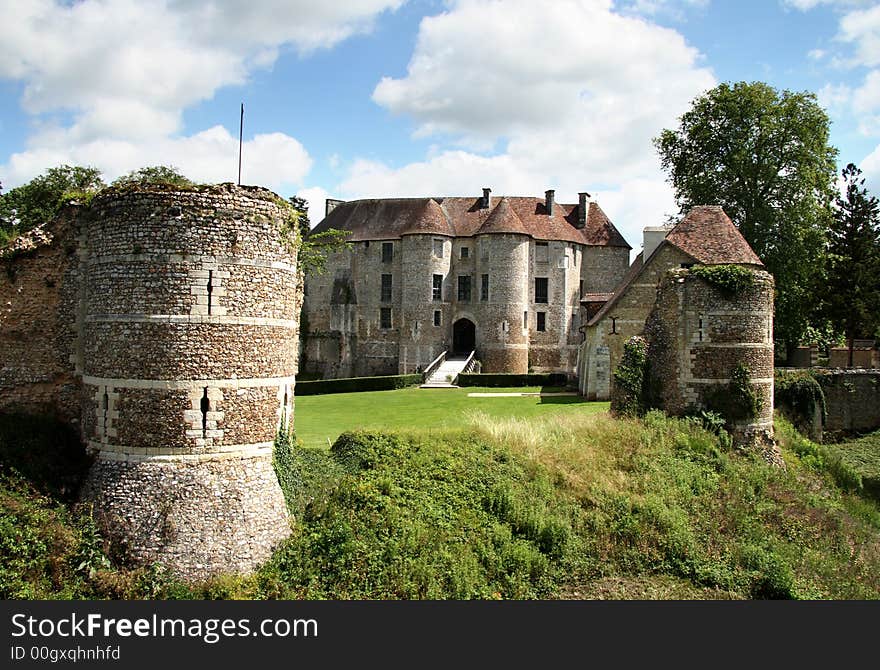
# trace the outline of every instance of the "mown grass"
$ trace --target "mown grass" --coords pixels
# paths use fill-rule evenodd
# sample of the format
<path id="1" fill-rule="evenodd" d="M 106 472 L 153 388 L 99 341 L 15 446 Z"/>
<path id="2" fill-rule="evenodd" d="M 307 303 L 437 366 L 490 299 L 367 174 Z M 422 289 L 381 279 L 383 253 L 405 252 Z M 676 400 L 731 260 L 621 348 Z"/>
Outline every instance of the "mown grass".
<path id="1" fill-rule="evenodd" d="M 490 388 L 474 387 L 455 389 L 427 389 L 411 388 L 388 391 L 332 394 L 297 397 L 295 413 L 296 434 L 303 445 L 311 447 L 328 447 L 345 431 L 362 429 L 391 430 L 403 428 L 428 429 L 457 427 L 462 424 L 469 413 L 480 412 L 499 418 L 511 416 L 526 418 L 551 414 L 559 414 L 607 411 L 608 402 L 587 403 L 577 396 L 545 397 L 504 397 L 476 398 L 468 397 L 468 393 L 539 392 L 541 387 L 509 388 Z M 557 392 L 563 389 L 547 387 L 544 391 Z"/>
<path id="2" fill-rule="evenodd" d="M 835 444 L 825 445 L 828 450 L 839 457 L 843 463 L 856 472 L 861 479 L 865 493 L 880 501 L 880 430 L 864 437 Z"/>
<path id="3" fill-rule="evenodd" d="M 474 412 L 460 428 L 347 432 L 329 449 L 293 447 L 284 463 L 284 487 L 296 521 L 292 534 L 256 574 L 245 577 L 231 575 L 199 584 L 182 585 L 157 566 L 135 569 L 106 564 L 107 548 L 84 520 L 56 501 L 1 481 L 2 564 L 13 566 L 0 574 L 0 592 L 4 597 L 299 598 L 378 599 L 403 598 L 765 598 L 872 599 L 880 597 L 880 507 L 851 487 L 825 456 L 816 453 L 783 419 L 776 424 L 787 468 L 773 468 L 757 458 L 720 448 L 718 438 L 695 422 L 652 413 L 642 420 L 616 420 L 604 413 L 573 412 L 527 419 Z"/>

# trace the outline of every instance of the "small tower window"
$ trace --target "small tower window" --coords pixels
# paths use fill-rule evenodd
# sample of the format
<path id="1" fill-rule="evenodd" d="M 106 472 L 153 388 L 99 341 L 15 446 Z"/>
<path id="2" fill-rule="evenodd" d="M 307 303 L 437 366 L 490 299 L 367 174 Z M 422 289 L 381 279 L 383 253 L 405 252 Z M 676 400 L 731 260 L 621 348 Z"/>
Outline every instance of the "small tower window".
<path id="1" fill-rule="evenodd" d="M 436 328 L 437 327 L 441 326 L 441 311 L 439 310 L 434 310 L 433 315 L 433 324 Z"/>
<path id="2" fill-rule="evenodd" d="M 535 256 L 536 262 L 543 263 L 547 263 L 549 258 L 549 250 L 547 242 L 535 242 Z"/>
<path id="3" fill-rule="evenodd" d="M 391 263 L 393 259 L 393 242 L 382 242 L 382 263 Z"/>
<path id="4" fill-rule="evenodd" d="M 202 415 L 202 421 L 203 437 L 206 437 L 207 425 L 207 414 L 210 410 L 210 401 L 208 395 L 208 387 L 204 387 L 203 396 L 200 403 L 200 408 Z"/>
<path id="5" fill-rule="evenodd" d="M 546 312 L 536 312 L 536 330 L 540 332 L 546 332 Z"/>
<path id="6" fill-rule="evenodd" d="M 392 302 L 392 296 L 393 276 L 390 274 L 381 274 L 381 293 L 380 302 Z"/>
<path id="7" fill-rule="evenodd" d="M 469 257 L 469 247 L 465 246 L 464 246 L 460 248 L 460 259 L 468 259 Z"/>
<path id="8" fill-rule="evenodd" d="M 611 333 L 613 334 L 617 334 L 617 330 L 616 325 L 617 317 L 611 317 L 612 328 Z"/>
<path id="9" fill-rule="evenodd" d="M 489 300 L 489 274 L 481 274 L 481 301 L 486 302 Z"/>
<path id="10" fill-rule="evenodd" d="M 435 238 L 433 241 L 433 255 L 438 258 L 443 258 L 443 249 L 444 243 L 443 239 L 439 239 Z"/>
<path id="11" fill-rule="evenodd" d="M 432 297 L 433 301 L 438 302 L 442 301 L 442 292 L 443 276 L 440 274 L 434 274 L 433 277 L 432 293 Z"/>
<path id="12" fill-rule="evenodd" d="M 102 433 L 106 435 L 107 431 L 108 416 L 109 404 L 109 396 L 106 385 L 104 391 L 102 398 L 102 403 L 101 407 L 102 411 Z"/>
<path id="13" fill-rule="evenodd" d="M 701 315 L 699 318 L 698 329 L 698 334 L 699 340 L 701 343 L 704 339 L 704 317 Z"/>
<path id="14" fill-rule="evenodd" d="M 544 277 L 535 277 L 535 303 L 548 303 L 548 278 Z"/>
<path id="15" fill-rule="evenodd" d="M 208 315 L 211 315 L 212 307 L 213 280 L 213 270 L 209 270 L 209 274 L 207 288 L 207 311 Z"/>
<path id="16" fill-rule="evenodd" d="M 392 328 L 392 319 L 391 308 L 386 308 L 384 307 L 380 309 L 380 329 L 388 329 Z"/>

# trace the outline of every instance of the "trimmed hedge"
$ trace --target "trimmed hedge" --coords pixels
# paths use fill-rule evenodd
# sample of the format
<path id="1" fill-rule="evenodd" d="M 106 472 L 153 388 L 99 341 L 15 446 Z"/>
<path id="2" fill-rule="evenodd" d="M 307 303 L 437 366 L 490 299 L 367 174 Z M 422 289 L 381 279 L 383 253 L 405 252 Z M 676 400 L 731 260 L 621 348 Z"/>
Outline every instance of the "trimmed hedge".
<path id="1" fill-rule="evenodd" d="M 514 387 L 537 386 L 565 386 L 567 382 L 567 375 L 563 373 L 532 374 L 478 373 L 459 374 L 456 384 L 461 387 Z"/>
<path id="2" fill-rule="evenodd" d="M 337 393 L 391 390 L 422 384 L 422 375 L 418 374 L 402 375 L 346 378 L 309 381 L 297 381 L 295 387 L 295 396 L 301 396 Z"/>

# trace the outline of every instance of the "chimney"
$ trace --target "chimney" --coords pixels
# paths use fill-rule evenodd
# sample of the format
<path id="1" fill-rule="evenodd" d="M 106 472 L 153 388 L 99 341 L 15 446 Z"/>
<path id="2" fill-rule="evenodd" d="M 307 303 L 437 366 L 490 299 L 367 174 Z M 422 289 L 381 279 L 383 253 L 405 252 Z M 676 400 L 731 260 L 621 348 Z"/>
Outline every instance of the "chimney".
<path id="1" fill-rule="evenodd" d="M 483 188 L 482 205 L 482 209 L 489 209 L 491 206 L 491 188 L 485 187 Z"/>
<path id="2" fill-rule="evenodd" d="M 344 200 L 333 199 L 327 198 L 325 201 L 325 217 L 331 213 L 336 206 L 345 202 Z"/>
<path id="3" fill-rule="evenodd" d="M 545 191 L 545 205 L 549 216 L 553 217 L 554 207 L 554 198 L 555 192 L 553 189 Z"/>
<path id="4" fill-rule="evenodd" d="M 643 263 L 647 261 L 664 239 L 672 228 L 665 226 L 646 226 L 643 232 Z"/>
<path id="5" fill-rule="evenodd" d="M 585 228 L 588 211 L 588 206 L 592 199 L 590 193 L 586 192 L 579 192 L 579 199 L 578 220 L 575 228 L 581 229 Z"/>

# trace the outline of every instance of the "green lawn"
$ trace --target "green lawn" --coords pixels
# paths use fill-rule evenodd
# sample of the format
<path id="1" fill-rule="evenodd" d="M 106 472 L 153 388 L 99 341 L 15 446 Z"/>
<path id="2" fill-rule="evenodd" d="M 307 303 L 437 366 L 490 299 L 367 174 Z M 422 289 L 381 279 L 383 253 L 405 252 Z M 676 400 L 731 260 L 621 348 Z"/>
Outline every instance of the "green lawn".
<path id="1" fill-rule="evenodd" d="M 469 398 L 467 393 L 537 392 L 543 390 L 538 387 L 512 388 L 489 388 L 473 387 L 454 389 L 421 389 L 416 387 L 389 391 L 332 394 L 297 397 L 295 403 L 295 433 L 305 446 L 329 446 L 344 431 L 359 428 L 436 428 L 460 425 L 469 412 L 481 412 L 494 417 L 528 417 L 575 412 L 594 413 L 608 411 L 609 402 L 585 402 L 577 396 L 545 397 L 511 397 Z M 554 392 L 562 389 L 544 388 L 548 392 Z"/>

